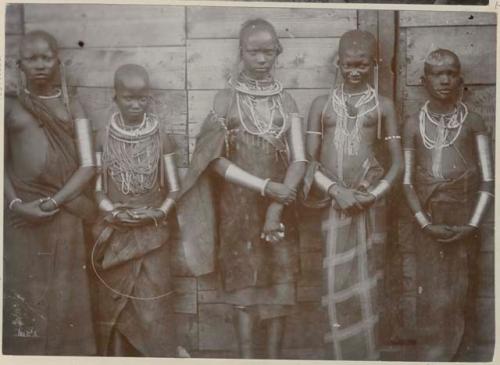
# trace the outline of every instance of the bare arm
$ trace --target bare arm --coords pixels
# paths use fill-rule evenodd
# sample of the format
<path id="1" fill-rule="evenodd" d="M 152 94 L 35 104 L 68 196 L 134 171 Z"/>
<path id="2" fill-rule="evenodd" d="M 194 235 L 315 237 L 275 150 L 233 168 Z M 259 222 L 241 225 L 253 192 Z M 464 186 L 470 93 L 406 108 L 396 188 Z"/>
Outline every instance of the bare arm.
<path id="1" fill-rule="evenodd" d="M 416 139 L 421 138 L 417 131 L 418 120 L 415 117 L 406 122 L 404 129 L 403 138 L 404 160 L 404 166 L 403 189 L 408 205 L 415 219 L 421 228 L 423 230 L 432 237 L 439 240 L 449 238 L 453 235 L 453 230 L 448 225 L 437 225 L 432 223 L 423 208 L 414 187 L 415 170 L 417 165 L 416 146 Z"/>
<path id="2" fill-rule="evenodd" d="M 380 107 L 381 109 L 383 126 L 385 131 L 385 135 L 384 139 L 387 145 L 391 159 L 391 166 L 381 182 L 370 192 L 377 198 L 384 195 L 395 183 L 400 177 L 403 172 L 403 162 L 401 146 L 401 136 L 399 133 L 395 110 L 393 102 L 384 97 L 380 97 Z"/>
<path id="3" fill-rule="evenodd" d="M 481 178 L 481 183 L 479 188 L 477 201 L 468 223 L 462 226 L 451 227 L 455 233 L 452 237 L 441 242 L 451 242 L 461 240 L 478 229 L 486 214 L 490 205 L 494 199 L 494 180 L 493 161 L 490 138 L 487 132 L 484 122 L 480 116 L 474 113 L 470 113 L 468 119 L 468 123 L 471 127 L 471 131 L 473 134 L 473 142 L 475 146 Z"/>
<path id="4" fill-rule="evenodd" d="M 219 157 L 210 164 L 211 169 L 226 180 L 257 192 L 283 203 L 289 203 L 295 199 L 296 192 L 283 184 L 260 178 L 242 169 L 231 161 L 224 157 Z M 214 110 L 217 115 L 226 117 L 228 106 L 231 102 L 231 93 L 227 90 L 223 90 L 216 95 L 214 102 Z"/>
<path id="5" fill-rule="evenodd" d="M 283 183 L 285 185 L 292 189 L 296 190 L 303 178 L 305 173 L 307 161 L 305 151 L 304 139 L 301 119 L 298 114 L 292 113 L 289 117 L 291 125 L 287 135 L 287 141 L 290 152 L 289 161 L 290 159 L 290 164 L 287 170 Z M 263 230 L 265 234 L 270 231 L 280 230 L 280 223 L 284 205 L 278 202 L 272 202 L 268 208 L 266 215 L 266 223 Z M 275 236 L 275 240 L 279 239 Z"/>

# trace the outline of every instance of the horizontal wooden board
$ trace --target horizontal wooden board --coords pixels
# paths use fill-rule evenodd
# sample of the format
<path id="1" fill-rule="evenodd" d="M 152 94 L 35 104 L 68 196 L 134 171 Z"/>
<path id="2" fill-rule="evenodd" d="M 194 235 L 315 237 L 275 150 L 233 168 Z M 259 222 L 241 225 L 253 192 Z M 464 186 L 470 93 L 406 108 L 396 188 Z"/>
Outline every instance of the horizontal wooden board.
<path id="1" fill-rule="evenodd" d="M 297 287 L 297 301 L 300 302 L 320 302 L 322 294 L 322 288 L 319 286 L 301 286 Z"/>
<path id="2" fill-rule="evenodd" d="M 232 316 L 233 312 L 230 305 L 222 304 L 199 304 L 199 350 L 221 350 L 234 351 L 237 347 L 237 343 L 233 327 Z"/>
<path id="3" fill-rule="evenodd" d="M 274 8 L 204 7 L 187 7 L 188 38 L 238 38 L 241 25 L 248 19 L 263 18 L 272 23 L 275 27 L 279 37 L 285 38 L 310 37 L 332 37 L 339 36 L 348 30 L 355 29 L 357 18 L 355 10 L 313 9 Z"/>
<path id="4" fill-rule="evenodd" d="M 333 57 L 337 50 L 338 44 L 338 38 L 323 38 L 299 39 L 284 39 L 282 43 L 285 51 L 279 57 L 275 65 L 276 73 L 276 79 L 281 81 L 285 88 L 329 88 L 333 82 L 332 63 Z M 187 51 L 188 89 L 221 89 L 227 86 L 227 80 L 231 74 L 237 72 L 238 41 L 234 39 L 225 39 L 223 40 L 188 40 Z"/>
<path id="5" fill-rule="evenodd" d="M 461 12 L 425 11 L 400 11 L 399 23 L 401 27 L 415 27 L 438 26 L 461 26 L 484 25 L 496 25 L 496 15 L 492 13 L 482 13 L 465 11 Z"/>
<path id="6" fill-rule="evenodd" d="M 152 87 L 156 89 L 185 89 L 185 52 L 184 47 L 144 47 L 146 48 L 84 49 L 79 50 L 73 49 L 66 49 L 61 51 L 61 58 L 66 66 L 70 85 L 92 87 L 112 87 L 115 69 L 124 64 L 134 63 L 144 66 L 149 72 Z"/>
<path id="7" fill-rule="evenodd" d="M 108 5 L 72 4 L 25 4 L 25 26 L 27 31 L 38 29 L 47 31 L 55 36 L 60 46 L 67 48 L 77 48 L 82 47 L 78 42 L 83 42 L 85 47 L 113 47 L 183 45 L 185 41 L 185 8 L 177 6 Z"/>
<path id="8" fill-rule="evenodd" d="M 297 305 L 296 312 L 289 316 L 287 316 L 286 329 L 283 340 L 283 348 L 301 348 L 316 347 L 321 348 L 324 343 L 323 338 L 326 329 L 327 317 L 326 313 L 319 303 L 301 303 Z"/>
<path id="9" fill-rule="evenodd" d="M 424 61 L 427 55 L 433 50 L 440 48 L 452 48 L 461 60 L 465 82 L 471 84 L 493 84 L 496 78 L 496 27 L 492 26 L 472 26 L 470 27 L 449 27 L 437 28 L 433 27 L 423 28 L 411 28 L 407 29 L 407 59 L 406 68 L 407 72 L 406 83 L 409 85 L 420 85 L 420 78 L 423 73 Z"/>
<path id="10" fill-rule="evenodd" d="M 22 17 L 23 5 L 21 4 L 7 4 L 6 8 L 5 17 L 5 35 L 19 34 L 23 34 L 23 21 Z"/>

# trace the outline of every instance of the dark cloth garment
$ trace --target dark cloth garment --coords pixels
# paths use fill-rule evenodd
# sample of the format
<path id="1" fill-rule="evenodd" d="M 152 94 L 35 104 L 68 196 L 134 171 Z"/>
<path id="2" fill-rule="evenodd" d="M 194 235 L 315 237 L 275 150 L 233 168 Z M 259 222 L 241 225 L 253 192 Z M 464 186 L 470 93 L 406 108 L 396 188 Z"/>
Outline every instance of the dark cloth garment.
<path id="1" fill-rule="evenodd" d="M 469 270 L 476 262 L 471 262 L 479 243 L 479 237 L 475 235 L 461 241 L 450 243 L 440 243 L 431 238 L 415 226 L 414 233 L 414 244 L 417 270 L 416 281 L 416 325 L 417 361 L 451 361 L 456 354 L 463 337 L 465 324 L 464 318 L 469 281 Z M 466 225 L 469 219 L 477 198 L 478 176 L 473 166 L 459 178 L 452 181 L 439 181 L 422 169 L 418 169 L 415 186 L 423 206 L 435 224 Z"/>
<path id="2" fill-rule="evenodd" d="M 216 121 L 214 114 L 209 114 L 203 123 L 199 134 L 196 140 L 196 147 L 192 156 L 190 165 L 182 181 L 180 197 L 176 204 L 178 220 L 182 238 L 182 246 L 187 265 L 193 275 L 199 276 L 214 272 L 216 259 L 217 222 L 215 214 L 215 204 L 213 188 L 211 181 L 212 176 L 208 170 L 209 164 L 218 157 L 222 156 L 225 144 L 225 130 L 222 125 Z"/>
<path id="3" fill-rule="evenodd" d="M 97 295 L 98 307 L 96 325 L 98 332 L 98 341 L 99 355 L 112 355 L 111 336 L 124 337 L 142 356 L 159 357 L 175 357 L 176 337 L 176 329 L 173 308 L 174 294 L 170 269 L 170 235 L 171 227 L 166 223 L 156 226 L 153 221 L 148 225 L 140 227 L 121 227 L 110 225 L 102 214 L 93 230 L 96 241 L 93 251 L 92 259 L 95 264 L 97 279 Z M 114 181 L 108 175 L 107 180 L 107 195 L 113 203 L 126 204 L 129 208 L 156 207 L 161 205 L 166 196 L 165 190 L 157 181 L 151 190 L 141 194 L 133 195 L 124 195 Z"/>
<path id="4" fill-rule="evenodd" d="M 4 241 L 4 301 L 3 346 L 4 353 L 15 354 L 62 355 L 88 355 L 95 354 L 95 340 L 91 317 L 89 287 L 82 217 L 91 217 L 95 211 L 95 206 L 83 194 L 62 206 L 60 211 L 50 221 L 21 228 L 13 228 L 10 223 L 11 215 L 9 210 L 5 208 Z M 53 195 L 63 187 L 65 183 L 78 167 L 78 161 L 74 139 L 73 122 L 59 119 L 39 101 L 24 94 L 18 101 L 39 121 L 48 140 L 45 167 L 37 178 L 27 181 L 17 177 L 9 168 L 9 176 L 19 198 L 27 202 Z"/>
<path id="5" fill-rule="evenodd" d="M 219 157 L 224 156 L 246 171 L 260 177 L 283 181 L 287 168 L 286 157 L 276 151 L 276 141 L 250 135 L 238 125 L 228 127 L 224 117 L 211 113 L 205 121 L 198 137 L 190 168 L 183 182 L 183 197 L 180 201 L 180 228 L 187 219 L 181 217 L 183 211 L 190 216 L 188 200 L 195 204 L 199 214 L 218 216 L 218 221 L 203 220 L 205 227 L 209 229 L 205 234 L 213 232 L 213 236 L 218 238 L 218 247 L 216 259 L 220 267 L 223 291 L 220 296 L 228 303 L 245 306 L 259 306 L 258 310 L 262 317 L 269 318 L 285 314 L 284 306 L 292 306 L 295 302 L 295 278 L 298 271 L 298 240 L 296 228 L 294 207 L 286 207 L 283 214 L 283 221 L 286 227 L 285 238 L 279 243 L 271 245 L 263 241 L 260 237 L 267 207 L 272 201 L 257 193 L 227 182 L 207 171 L 209 163 Z M 216 253 L 212 241 L 208 242 L 205 235 L 205 252 Z M 204 259 L 207 268 L 213 266 L 210 255 Z M 190 194 L 197 195 L 198 201 L 192 200 Z M 183 244 L 187 243 L 183 236 Z"/>
<path id="6" fill-rule="evenodd" d="M 294 206 L 287 207 L 284 211 L 282 218 L 286 228 L 284 239 L 277 244 L 269 244 L 262 241 L 260 237 L 270 199 L 246 188 L 220 179 L 217 183 L 219 223 L 219 260 L 224 276 L 224 289 L 229 292 L 250 287 L 265 287 L 273 284 L 292 283 L 298 267 L 296 220 Z M 270 178 L 274 181 L 283 181 L 286 173 L 287 165 L 273 147 L 262 138 L 251 136 L 241 128 L 232 135 L 230 146 L 230 158 L 232 162 L 249 173 L 262 178 Z"/>

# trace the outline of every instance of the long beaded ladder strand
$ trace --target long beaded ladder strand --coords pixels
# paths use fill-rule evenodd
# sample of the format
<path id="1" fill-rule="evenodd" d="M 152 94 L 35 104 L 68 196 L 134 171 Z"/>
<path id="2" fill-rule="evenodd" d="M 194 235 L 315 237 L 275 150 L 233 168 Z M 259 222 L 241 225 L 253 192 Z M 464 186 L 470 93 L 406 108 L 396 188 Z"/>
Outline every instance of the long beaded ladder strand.
<path id="1" fill-rule="evenodd" d="M 123 129 L 124 124 L 118 117 L 118 113 L 114 113 L 109 126 L 113 129 L 113 133 L 108 133 L 109 137 L 106 147 L 105 159 L 113 179 L 120 187 L 121 192 L 126 195 L 142 193 L 151 190 L 156 182 L 160 153 L 160 147 L 159 128 L 157 120 L 145 116 L 141 125 L 131 130 Z"/>
<path id="2" fill-rule="evenodd" d="M 281 96 L 281 85 L 275 81 L 269 88 L 259 87 L 257 80 L 256 87 L 250 88 L 246 82 L 237 81 L 234 85 L 236 91 L 236 101 L 239 118 L 242 126 L 247 133 L 253 136 L 259 136 L 270 135 L 276 138 L 280 138 L 286 130 L 287 124 L 286 115 L 283 108 L 283 104 Z M 268 118 L 264 118 L 257 110 L 257 103 L 264 103 L 269 106 L 270 114 Z M 276 110 L 283 116 L 283 123 L 281 127 L 277 127 L 274 123 L 274 118 Z M 249 118 L 253 127 L 252 129 L 245 121 L 245 116 Z M 249 113 L 244 113 L 241 105 L 245 106 Z"/>
<path id="3" fill-rule="evenodd" d="M 337 152 L 337 161 L 339 177 L 342 182 L 343 178 L 343 166 L 344 154 L 353 156 L 358 154 L 361 140 L 360 131 L 364 121 L 363 117 L 377 108 L 379 103 L 377 95 L 374 89 L 368 84 L 367 90 L 361 93 L 351 94 L 347 94 L 351 97 L 361 95 L 361 98 L 355 103 L 354 107 L 358 110 L 374 100 L 376 101 L 373 106 L 361 112 L 354 115 L 350 115 L 345 98 L 344 85 L 343 83 L 339 89 L 333 89 L 331 99 L 332 107 L 338 117 L 334 137 L 334 142 Z M 355 120 L 354 126 L 349 130 L 349 122 L 350 118 Z"/>
<path id="4" fill-rule="evenodd" d="M 421 108 L 419 116 L 419 128 L 423 143 L 426 149 L 432 150 L 432 170 L 433 176 L 440 178 L 444 178 L 442 174 L 442 153 L 443 149 L 454 144 L 461 132 L 464 123 L 468 115 L 468 107 L 462 102 L 459 103 L 453 112 L 446 114 L 434 113 L 428 110 L 429 102 L 428 100 Z M 426 129 L 427 121 L 428 119 L 436 128 L 436 138 L 433 140 L 428 134 Z M 448 142 L 448 138 L 451 134 L 451 130 L 456 130 L 455 134 Z"/>

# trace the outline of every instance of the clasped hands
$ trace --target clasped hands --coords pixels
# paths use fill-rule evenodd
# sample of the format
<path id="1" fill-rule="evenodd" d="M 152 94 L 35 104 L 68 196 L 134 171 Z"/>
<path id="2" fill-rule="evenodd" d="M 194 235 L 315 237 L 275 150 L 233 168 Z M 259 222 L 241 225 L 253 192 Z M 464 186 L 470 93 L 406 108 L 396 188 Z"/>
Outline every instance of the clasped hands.
<path id="1" fill-rule="evenodd" d="M 475 227 L 467 225 L 456 226 L 452 226 L 441 224 L 431 224 L 424 227 L 423 231 L 441 243 L 449 243 L 453 242 L 458 241 L 468 236 L 473 233 L 476 229 Z"/>
<path id="2" fill-rule="evenodd" d="M 330 188 L 328 192 L 332 200 L 334 208 L 341 211 L 347 215 L 354 215 L 370 207 L 376 200 L 375 196 L 371 194 L 365 190 L 359 190 L 346 188 L 335 184 Z"/>
<path id="3" fill-rule="evenodd" d="M 54 201 L 49 198 L 43 198 L 28 202 L 21 202 L 14 204 L 12 210 L 14 214 L 11 219 L 11 225 L 16 228 L 19 228 L 24 226 L 38 224 L 50 220 L 60 210 L 54 203 Z"/>
<path id="4" fill-rule="evenodd" d="M 114 208 L 104 219 L 109 223 L 115 225 L 127 227 L 138 227 L 153 224 L 157 226 L 165 220 L 167 214 L 158 208 L 150 207 L 145 207 L 133 208 L 129 206 L 115 204 Z"/>

